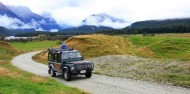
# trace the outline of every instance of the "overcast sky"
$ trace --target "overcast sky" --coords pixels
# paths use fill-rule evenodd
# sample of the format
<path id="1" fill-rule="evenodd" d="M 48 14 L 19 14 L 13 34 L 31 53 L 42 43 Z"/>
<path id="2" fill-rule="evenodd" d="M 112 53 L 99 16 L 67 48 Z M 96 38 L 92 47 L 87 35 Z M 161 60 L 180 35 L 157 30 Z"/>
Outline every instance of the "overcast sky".
<path id="1" fill-rule="evenodd" d="M 116 17 L 121 18 L 131 23 L 136 21 L 147 20 L 158 19 L 179 18 L 190 17 L 190 0 L 1 0 L 1 2 L 7 5 L 20 5 L 29 7 L 33 12 L 40 14 L 46 14 L 50 13 L 54 17 L 56 21 L 60 24 L 78 25 L 81 21 L 82 20 L 86 18 L 90 15 L 93 14 L 102 13 L 106 13 L 112 16 Z"/>

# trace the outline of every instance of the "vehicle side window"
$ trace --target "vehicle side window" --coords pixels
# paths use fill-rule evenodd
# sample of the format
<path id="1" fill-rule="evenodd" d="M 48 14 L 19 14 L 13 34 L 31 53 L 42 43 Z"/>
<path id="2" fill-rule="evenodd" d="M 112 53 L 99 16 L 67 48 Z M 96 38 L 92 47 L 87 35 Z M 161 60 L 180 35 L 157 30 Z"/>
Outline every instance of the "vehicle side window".
<path id="1" fill-rule="evenodd" d="M 60 58 L 61 55 L 59 54 L 57 54 L 57 60 L 59 63 L 61 59 Z"/>
<path id="2" fill-rule="evenodd" d="M 54 54 L 56 53 L 52 54 L 54 53 L 49 53 L 48 55 L 48 59 L 49 61 L 53 61 L 60 62 L 61 58 L 60 60 L 61 55 L 59 54 Z"/>
<path id="3" fill-rule="evenodd" d="M 62 59 L 67 59 L 67 54 L 65 53 L 62 54 Z"/>
<path id="4" fill-rule="evenodd" d="M 54 54 L 53 61 L 57 61 L 57 54 Z"/>
<path id="5" fill-rule="evenodd" d="M 53 59 L 53 55 L 49 53 L 48 58 L 51 62 Z"/>

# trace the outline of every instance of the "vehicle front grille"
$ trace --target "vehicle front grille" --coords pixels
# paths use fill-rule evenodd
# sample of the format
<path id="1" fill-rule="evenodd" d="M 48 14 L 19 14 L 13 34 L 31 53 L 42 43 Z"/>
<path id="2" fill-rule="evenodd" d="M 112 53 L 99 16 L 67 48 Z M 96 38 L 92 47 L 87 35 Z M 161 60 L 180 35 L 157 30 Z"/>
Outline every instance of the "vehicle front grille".
<path id="1" fill-rule="evenodd" d="M 77 64 L 76 66 L 77 70 L 86 70 L 87 68 L 87 64 Z"/>

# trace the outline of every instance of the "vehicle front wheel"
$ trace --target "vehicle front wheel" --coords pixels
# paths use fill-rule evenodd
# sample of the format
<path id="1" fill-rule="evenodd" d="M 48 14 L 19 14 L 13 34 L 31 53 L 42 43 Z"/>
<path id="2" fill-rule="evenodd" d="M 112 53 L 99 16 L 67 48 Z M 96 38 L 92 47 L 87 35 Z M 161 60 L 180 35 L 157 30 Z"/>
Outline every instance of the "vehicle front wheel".
<path id="1" fill-rule="evenodd" d="M 54 71 L 52 67 L 50 67 L 50 70 L 49 68 L 51 76 L 54 77 L 56 76 L 56 72 Z"/>
<path id="2" fill-rule="evenodd" d="M 85 74 L 86 78 L 90 78 L 92 76 L 92 72 L 88 72 Z"/>
<path id="3" fill-rule="evenodd" d="M 71 75 L 68 70 L 69 69 L 65 69 L 63 73 L 63 76 L 66 81 L 70 81 L 71 79 Z"/>

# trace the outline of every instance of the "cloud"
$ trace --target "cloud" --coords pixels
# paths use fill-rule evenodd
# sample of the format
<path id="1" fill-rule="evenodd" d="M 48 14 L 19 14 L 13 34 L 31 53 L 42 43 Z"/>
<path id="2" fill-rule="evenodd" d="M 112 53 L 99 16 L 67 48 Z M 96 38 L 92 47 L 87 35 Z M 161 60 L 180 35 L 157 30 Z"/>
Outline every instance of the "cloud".
<path id="1" fill-rule="evenodd" d="M 39 23 L 43 24 L 45 22 L 43 20 L 38 22 L 34 21 L 36 20 L 32 20 L 30 21 L 32 22 L 28 23 L 27 24 L 16 18 L 12 18 L 7 16 L 8 15 L 0 15 L 0 20 L 1 18 L 0 25 L 1 26 L 5 27 L 9 29 L 33 29 L 37 30 L 44 31 L 41 27 Z"/>
<path id="2" fill-rule="evenodd" d="M 104 22 L 99 22 L 96 18 L 92 17 L 87 17 L 89 18 L 84 21 L 86 22 L 81 24 L 83 24 L 98 26 L 106 26 L 111 27 L 117 29 L 123 28 L 129 25 L 131 23 L 123 22 L 124 23 L 119 22 L 115 22 L 111 21 L 112 20 L 107 18 L 102 21 Z"/>
<path id="3" fill-rule="evenodd" d="M 7 27 L 5 28 L 12 29 L 27 29 L 31 28 L 31 26 L 27 24 L 25 24 L 21 21 L 20 20 L 15 18 L 11 18 L 5 15 L 0 15 L 0 20 L 1 18 L 0 25 L 0 26 Z"/>
<path id="4" fill-rule="evenodd" d="M 56 29 L 51 29 L 50 32 L 58 32 L 60 30 Z"/>
<path id="5" fill-rule="evenodd" d="M 79 25 L 82 20 L 86 18 L 90 15 L 92 14 L 105 13 L 109 14 L 115 17 L 121 18 L 131 23 L 136 21 L 149 20 L 156 19 L 160 19 L 177 18 L 190 17 L 190 5 L 189 7 L 190 1 L 188 0 L 33 0 L 31 3 L 31 0 L 1 0 L 1 2 L 2 2 L 9 5 L 21 5 L 29 7 L 33 12 L 40 14 L 44 12 L 49 12 L 47 13 L 53 14 L 52 15 L 58 23 L 63 25 L 66 24 L 75 26 Z"/>

